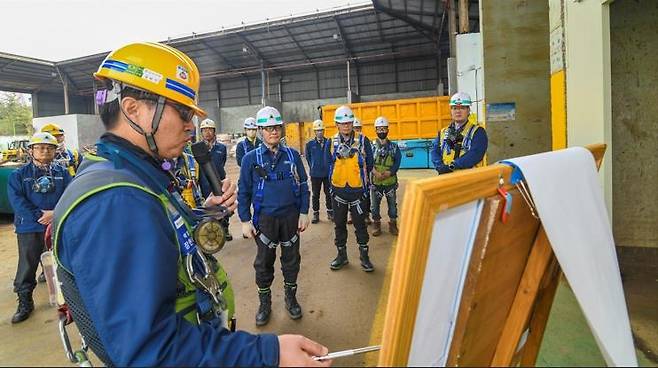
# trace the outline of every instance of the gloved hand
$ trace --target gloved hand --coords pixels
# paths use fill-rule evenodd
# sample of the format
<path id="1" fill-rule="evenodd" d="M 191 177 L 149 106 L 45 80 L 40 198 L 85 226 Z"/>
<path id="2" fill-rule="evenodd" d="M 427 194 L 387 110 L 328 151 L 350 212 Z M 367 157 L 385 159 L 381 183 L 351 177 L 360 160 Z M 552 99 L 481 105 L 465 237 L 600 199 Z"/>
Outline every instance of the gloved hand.
<path id="1" fill-rule="evenodd" d="M 255 236 L 256 231 L 251 222 L 252 221 L 248 221 L 246 222 L 242 222 L 242 233 L 244 238 L 250 238 L 254 236 Z"/>
<path id="2" fill-rule="evenodd" d="M 301 214 L 299 215 L 298 226 L 298 231 L 301 232 L 305 231 L 309 224 L 308 214 Z"/>

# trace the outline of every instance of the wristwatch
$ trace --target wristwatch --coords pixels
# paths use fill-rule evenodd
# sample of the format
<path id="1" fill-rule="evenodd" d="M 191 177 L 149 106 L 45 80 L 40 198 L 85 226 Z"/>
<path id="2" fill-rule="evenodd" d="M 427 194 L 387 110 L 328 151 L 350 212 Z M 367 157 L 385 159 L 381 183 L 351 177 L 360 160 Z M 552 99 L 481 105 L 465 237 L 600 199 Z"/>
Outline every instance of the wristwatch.
<path id="1" fill-rule="evenodd" d="M 454 171 L 456 169 L 454 163 L 450 163 L 448 166 L 451 171 Z"/>

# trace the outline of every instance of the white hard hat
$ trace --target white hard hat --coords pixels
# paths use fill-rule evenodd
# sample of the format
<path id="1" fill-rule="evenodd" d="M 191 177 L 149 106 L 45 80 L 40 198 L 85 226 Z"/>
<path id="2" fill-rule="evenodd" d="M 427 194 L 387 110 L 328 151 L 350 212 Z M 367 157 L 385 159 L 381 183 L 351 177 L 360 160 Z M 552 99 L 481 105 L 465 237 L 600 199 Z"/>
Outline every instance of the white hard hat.
<path id="1" fill-rule="evenodd" d="M 31 147 L 36 144 L 46 144 L 54 146 L 58 145 L 57 139 L 51 134 L 47 132 L 37 132 L 31 137 L 27 145 L 29 147 Z"/>
<path id="2" fill-rule="evenodd" d="M 349 106 L 343 105 L 336 109 L 335 113 L 334 120 L 337 123 L 350 123 L 355 121 L 354 114 L 352 110 Z"/>
<path id="3" fill-rule="evenodd" d="M 209 128 L 217 129 L 216 128 L 216 124 L 213 120 L 209 119 L 205 119 L 201 122 L 200 127 L 200 129 Z"/>
<path id="4" fill-rule="evenodd" d="M 243 125 L 244 129 L 257 129 L 256 120 L 256 119 L 252 117 L 249 117 L 244 120 L 244 124 Z"/>
<path id="5" fill-rule="evenodd" d="M 257 126 L 260 127 L 283 125 L 283 120 L 280 113 L 275 107 L 266 106 L 257 112 L 256 121 Z"/>
<path id="6" fill-rule="evenodd" d="M 381 116 L 377 118 L 374 123 L 375 128 L 380 127 L 387 127 L 389 126 L 389 122 L 388 121 L 385 117 Z"/>
<path id="7" fill-rule="evenodd" d="M 362 127 L 362 123 L 361 122 L 358 118 L 354 117 L 353 126 L 354 127 Z"/>
<path id="8" fill-rule="evenodd" d="M 470 107 L 472 103 L 471 96 L 464 92 L 458 92 L 451 97 L 449 105 L 452 106 L 466 106 Z"/>
<path id="9" fill-rule="evenodd" d="M 313 130 L 323 130 L 325 129 L 323 121 L 318 119 L 313 122 Z"/>

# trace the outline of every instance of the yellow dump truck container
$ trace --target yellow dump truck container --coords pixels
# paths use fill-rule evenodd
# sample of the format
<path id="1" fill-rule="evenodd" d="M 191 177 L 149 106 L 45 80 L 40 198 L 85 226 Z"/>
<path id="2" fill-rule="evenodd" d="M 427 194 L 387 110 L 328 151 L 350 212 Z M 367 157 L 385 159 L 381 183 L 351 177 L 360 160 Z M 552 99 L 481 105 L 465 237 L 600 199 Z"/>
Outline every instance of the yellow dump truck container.
<path id="1" fill-rule="evenodd" d="M 364 134 L 373 139 L 376 135 L 373 121 L 380 116 L 385 116 L 389 121 L 389 138 L 395 140 L 420 139 L 431 139 L 436 137 L 441 128 L 449 125 L 451 120 L 448 96 L 441 97 L 429 97 L 359 103 L 354 103 L 349 105 L 353 110 L 356 117 L 362 122 Z M 322 107 L 322 114 L 326 129 L 326 136 L 333 136 L 337 131 L 333 120 L 335 110 L 341 105 L 327 105 Z"/>
<path id="2" fill-rule="evenodd" d="M 304 128 L 305 124 L 302 122 L 287 122 L 285 125 L 285 135 L 286 145 L 293 148 L 303 154 L 304 147 L 307 140 L 306 135 Z"/>

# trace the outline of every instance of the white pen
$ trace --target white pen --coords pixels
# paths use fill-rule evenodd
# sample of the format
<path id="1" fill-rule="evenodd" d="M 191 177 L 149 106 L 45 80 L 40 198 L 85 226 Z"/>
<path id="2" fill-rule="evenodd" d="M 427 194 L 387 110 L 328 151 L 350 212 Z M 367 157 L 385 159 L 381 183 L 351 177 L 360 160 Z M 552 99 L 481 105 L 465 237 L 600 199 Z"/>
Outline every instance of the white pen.
<path id="1" fill-rule="evenodd" d="M 314 360 L 319 361 L 327 360 L 337 358 L 350 356 L 374 351 L 377 351 L 381 349 L 381 345 L 375 345 L 377 346 L 372 346 L 361 348 L 356 349 L 352 349 L 330 353 L 324 356 L 319 356 L 313 357 Z"/>

